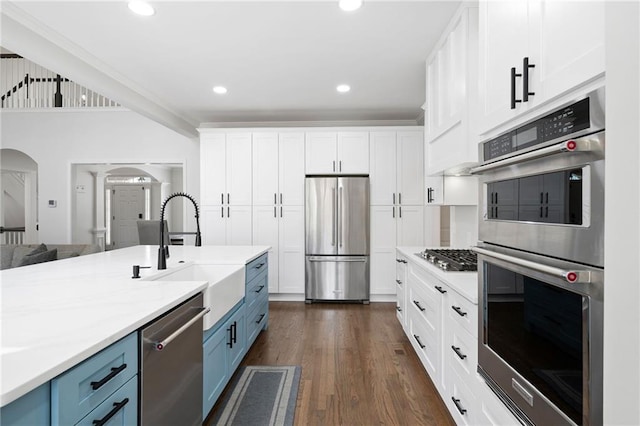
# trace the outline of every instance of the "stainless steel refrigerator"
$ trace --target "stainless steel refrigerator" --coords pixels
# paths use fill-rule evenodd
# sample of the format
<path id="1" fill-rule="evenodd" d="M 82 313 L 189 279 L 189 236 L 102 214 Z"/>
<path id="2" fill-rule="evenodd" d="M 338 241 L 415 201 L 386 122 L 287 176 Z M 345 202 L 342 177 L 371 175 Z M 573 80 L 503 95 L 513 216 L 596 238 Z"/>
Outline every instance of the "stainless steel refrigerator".
<path id="1" fill-rule="evenodd" d="M 369 265 L 369 177 L 307 177 L 305 182 L 306 200 L 305 210 L 306 244 L 305 295 L 307 303 L 317 300 L 336 301 L 336 300 L 369 302 L 370 294 Z"/>

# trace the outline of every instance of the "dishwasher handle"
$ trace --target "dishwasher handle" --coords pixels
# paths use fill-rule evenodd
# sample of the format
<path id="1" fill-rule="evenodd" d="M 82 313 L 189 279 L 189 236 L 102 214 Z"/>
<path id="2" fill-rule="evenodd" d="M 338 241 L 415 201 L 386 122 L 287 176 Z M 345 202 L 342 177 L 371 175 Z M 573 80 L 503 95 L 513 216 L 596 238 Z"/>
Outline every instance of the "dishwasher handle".
<path id="1" fill-rule="evenodd" d="M 166 338 L 164 340 L 153 343 L 154 349 L 157 351 L 161 351 L 165 349 L 171 341 L 172 341 L 182 333 L 196 322 L 209 313 L 211 309 L 209 307 L 205 308 L 200 308 L 199 313 Z"/>

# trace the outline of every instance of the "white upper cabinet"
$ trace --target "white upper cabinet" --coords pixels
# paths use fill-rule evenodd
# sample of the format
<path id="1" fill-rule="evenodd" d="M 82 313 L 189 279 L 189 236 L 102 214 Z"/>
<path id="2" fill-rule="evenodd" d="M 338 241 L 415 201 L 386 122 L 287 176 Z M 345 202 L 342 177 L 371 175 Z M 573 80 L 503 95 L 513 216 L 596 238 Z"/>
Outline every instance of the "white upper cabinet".
<path id="1" fill-rule="evenodd" d="M 369 174 L 369 132 L 307 132 L 306 137 L 306 162 L 305 171 L 307 175 L 324 174 Z"/>
<path id="2" fill-rule="evenodd" d="M 605 70 L 604 53 L 604 1 L 557 1 L 527 0 L 507 1 L 481 0 L 480 5 L 479 36 L 480 58 L 480 122 L 479 133 L 485 134 L 514 119 L 603 75 Z"/>
<path id="3" fill-rule="evenodd" d="M 424 173 L 423 162 L 424 150 L 423 132 L 418 130 L 410 131 L 371 131 L 370 136 L 370 161 L 371 205 L 422 205 L 424 201 L 423 177 Z"/>
<path id="4" fill-rule="evenodd" d="M 253 133 L 253 205 L 304 205 L 304 152 L 305 146 L 303 133 Z"/>
<path id="5" fill-rule="evenodd" d="M 200 139 L 201 195 L 202 205 L 251 205 L 252 201 L 251 194 L 251 177 L 252 173 L 251 154 L 251 133 L 202 133 Z"/>
<path id="6" fill-rule="evenodd" d="M 478 85 L 477 81 L 478 35 L 478 8 L 464 3 L 454 16 L 434 50 L 427 59 L 426 78 L 425 129 L 426 152 L 425 161 L 426 175 L 431 176 L 444 173 L 457 173 L 477 163 L 478 155 L 475 119 L 477 114 Z"/>

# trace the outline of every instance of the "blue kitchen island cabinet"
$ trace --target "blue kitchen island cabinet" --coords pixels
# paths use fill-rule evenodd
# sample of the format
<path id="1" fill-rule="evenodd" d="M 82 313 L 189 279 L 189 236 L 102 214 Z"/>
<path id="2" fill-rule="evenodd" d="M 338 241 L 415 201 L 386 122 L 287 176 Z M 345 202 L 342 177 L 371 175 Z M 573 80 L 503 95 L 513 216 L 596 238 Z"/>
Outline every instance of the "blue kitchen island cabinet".
<path id="1" fill-rule="evenodd" d="M 0 409 L 0 425 L 5 426 L 19 426 L 30 425 L 47 426 L 51 424 L 50 413 L 51 402 L 50 395 L 50 382 L 47 382 L 23 396 Z"/>
<path id="2" fill-rule="evenodd" d="M 268 321 L 268 260 L 266 253 L 248 263 L 245 268 L 245 297 L 221 319 L 212 327 L 204 332 L 203 339 L 203 419 L 206 419 L 208 415 L 259 333 L 260 329 L 266 329 Z"/>

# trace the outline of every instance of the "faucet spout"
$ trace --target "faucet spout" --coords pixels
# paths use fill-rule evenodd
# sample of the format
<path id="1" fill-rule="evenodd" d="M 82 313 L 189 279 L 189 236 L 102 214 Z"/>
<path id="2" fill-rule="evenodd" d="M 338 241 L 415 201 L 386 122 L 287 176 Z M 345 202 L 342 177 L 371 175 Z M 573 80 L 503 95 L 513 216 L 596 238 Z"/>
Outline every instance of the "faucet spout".
<path id="1" fill-rule="evenodd" d="M 192 202 L 195 209 L 196 229 L 195 246 L 202 246 L 201 238 L 201 234 L 199 220 L 199 208 L 194 198 L 190 195 L 182 192 L 178 192 L 170 195 L 163 203 L 161 208 L 160 225 L 160 235 L 158 255 L 158 270 L 162 270 L 166 269 L 166 260 L 168 256 L 168 247 L 164 245 L 164 214 L 167 203 L 172 199 L 178 197 L 182 197 L 186 198 Z"/>

